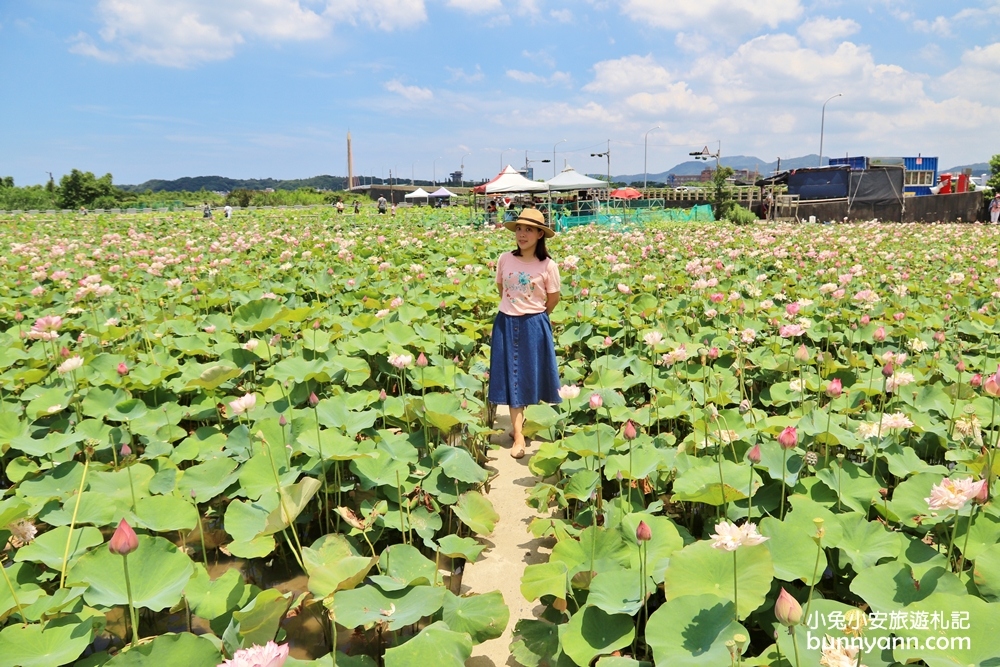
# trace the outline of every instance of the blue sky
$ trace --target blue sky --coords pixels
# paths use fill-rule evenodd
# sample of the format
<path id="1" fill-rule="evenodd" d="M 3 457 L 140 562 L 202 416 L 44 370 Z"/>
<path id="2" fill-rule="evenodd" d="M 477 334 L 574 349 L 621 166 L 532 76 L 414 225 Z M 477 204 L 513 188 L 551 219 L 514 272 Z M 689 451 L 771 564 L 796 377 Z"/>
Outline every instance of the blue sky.
<path id="1" fill-rule="evenodd" d="M 35 0 L 0 2 L 0 175 L 12 175 L 19 184 L 38 183 L 76 168 L 113 174 L 116 183 L 200 175 L 293 178 L 346 173 L 345 134 L 353 132 L 356 174 L 442 179 L 464 162 L 469 178 L 492 177 L 502 164 L 553 158 L 592 174 L 606 171 L 606 160 L 589 156 L 610 144 L 612 174 L 642 173 L 645 156 L 651 174 L 666 170 L 705 145 L 726 155 L 753 155 L 767 161 L 819 152 L 822 104 L 839 92 L 825 107 L 825 155 L 938 155 L 944 167 L 987 160 L 1000 146 L 1000 0 L 966 2 L 794 0 L 161 0 Z M 536 164 L 538 175 L 551 175 L 552 164 Z"/>

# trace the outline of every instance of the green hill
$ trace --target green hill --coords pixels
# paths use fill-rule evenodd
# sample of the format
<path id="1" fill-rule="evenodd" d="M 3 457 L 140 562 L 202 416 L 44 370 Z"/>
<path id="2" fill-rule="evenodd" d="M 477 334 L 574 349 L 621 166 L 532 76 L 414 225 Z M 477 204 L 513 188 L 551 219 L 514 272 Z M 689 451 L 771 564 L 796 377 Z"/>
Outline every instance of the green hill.
<path id="1" fill-rule="evenodd" d="M 116 186 L 128 192 L 196 192 L 202 190 L 213 192 L 231 192 L 238 189 L 255 190 L 260 191 L 270 188 L 276 190 L 296 190 L 300 188 L 311 188 L 319 190 L 344 190 L 347 178 L 327 175 L 320 175 L 305 179 L 280 180 L 271 178 L 261 179 L 237 179 L 215 176 L 186 177 L 172 180 L 153 179 L 137 185 L 122 185 Z"/>

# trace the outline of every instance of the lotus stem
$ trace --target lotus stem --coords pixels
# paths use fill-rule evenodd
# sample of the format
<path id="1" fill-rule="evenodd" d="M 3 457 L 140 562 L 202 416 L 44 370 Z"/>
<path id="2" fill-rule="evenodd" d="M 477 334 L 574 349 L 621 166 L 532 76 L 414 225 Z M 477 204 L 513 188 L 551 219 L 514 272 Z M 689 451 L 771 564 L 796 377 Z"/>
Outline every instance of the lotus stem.
<path id="1" fill-rule="evenodd" d="M 967 549 L 969 539 L 976 510 L 974 505 L 970 512 L 969 520 L 967 526 L 966 533 L 961 551 L 956 568 L 956 573 L 961 574 L 964 564 L 964 559 Z"/>
<path id="2" fill-rule="evenodd" d="M 819 540 L 817 540 L 817 552 L 814 564 L 814 568 L 809 591 L 805 608 L 803 614 L 803 619 L 808 619 L 809 611 L 813 596 L 813 592 L 817 582 L 816 576 L 817 576 L 819 560 L 823 550 L 823 548 Z"/>
<path id="3" fill-rule="evenodd" d="M 132 634 L 130 646 L 134 647 L 137 642 L 139 633 L 138 618 L 136 610 L 134 605 L 127 562 L 127 555 L 123 554 L 123 561 L 124 575 L 130 616 L 132 627 Z"/>
<path id="4" fill-rule="evenodd" d="M 738 582 L 737 559 L 737 553 L 738 549 L 734 549 L 733 552 L 734 578 L 734 612 L 735 620 L 738 624 L 739 620 L 738 597 Z"/>
<path id="5" fill-rule="evenodd" d="M 785 504 L 787 488 L 787 482 L 786 478 L 787 472 L 787 462 L 788 450 L 782 447 L 783 453 L 783 459 L 781 471 L 782 476 L 781 483 L 780 520 L 783 520 L 785 515 Z"/>
<path id="6" fill-rule="evenodd" d="M 13 600 L 23 623 L 26 628 L 28 624 L 28 621 L 24 613 L 15 589 L 6 571 L 6 567 L 0 562 L 0 572 L 2 572 L 6 583 L 10 591 Z"/>
<path id="7" fill-rule="evenodd" d="M 790 627 L 789 630 L 792 637 L 793 648 L 794 652 L 795 660 L 795 667 L 801 667 L 801 663 L 800 661 L 796 635 L 794 631 L 794 627 Z M 859 662 L 860 658 L 861 651 L 859 651 Z"/>
<path id="8" fill-rule="evenodd" d="M 292 517 L 285 504 L 285 497 L 282 493 L 279 475 L 267 439 L 261 439 L 262 450 L 269 461 L 275 480 L 283 521 L 287 523 L 295 539 L 295 546 L 293 546 L 291 541 L 288 536 L 286 528 L 282 528 L 282 533 L 297 562 L 304 572 L 306 571 L 301 555 L 302 547 L 294 525 Z"/>
<path id="9" fill-rule="evenodd" d="M 949 541 L 948 550 L 947 549 L 946 559 L 950 565 L 951 561 L 951 557 L 953 546 L 957 531 L 960 510 L 955 510 L 954 521 Z M 970 523 L 970 529 L 971 527 L 971 521 Z"/>
<path id="10" fill-rule="evenodd" d="M 320 425 L 318 415 L 318 408 L 313 405 L 314 415 L 316 419 L 317 446 L 320 457 L 321 480 L 323 485 L 322 509 L 325 520 L 327 532 L 331 532 L 331 527 L 329 507 L 329 496 L 328 483 L 325 462 L 326 460 L 323 452 Z"/>
<path id="11" fill-rule="evenodd" d="M 85 461 L 83 473 L 78 491 L 73 513 L 72 515 L 64 551 L 60 576 L 59 588 L 64 588 L 71 542 L 80 504 L 82 493 L 85 486 L 90 459 L 89 455 L 85 451 Z"/>

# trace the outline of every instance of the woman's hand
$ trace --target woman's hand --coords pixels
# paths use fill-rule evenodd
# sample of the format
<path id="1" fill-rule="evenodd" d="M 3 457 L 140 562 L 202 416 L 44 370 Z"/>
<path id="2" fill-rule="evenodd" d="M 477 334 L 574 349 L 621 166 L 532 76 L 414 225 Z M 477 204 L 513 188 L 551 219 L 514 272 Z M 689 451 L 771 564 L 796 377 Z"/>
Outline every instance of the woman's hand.
<path id="1" fill-rule="evenodd" d="M 546 298 L 546 313 L 550 315 L 558 303 L 560 299 L 560 292 L 553 292 L 551 293 L 547 293 Z"/>

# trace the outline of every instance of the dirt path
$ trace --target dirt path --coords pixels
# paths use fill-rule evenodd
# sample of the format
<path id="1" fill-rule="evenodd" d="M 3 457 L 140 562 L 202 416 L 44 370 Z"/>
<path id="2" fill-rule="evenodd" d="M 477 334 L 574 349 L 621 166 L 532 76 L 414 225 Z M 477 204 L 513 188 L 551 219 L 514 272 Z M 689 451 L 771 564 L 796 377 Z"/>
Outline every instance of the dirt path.
<path id="1" fill-rule="evenodd" d="M 500 638 L 475 646 L 472 656 L 466 663 L 466 667 L 494 667 L 519 665 L 510 655 L 509 647 L 514 627 L 520 618 L 536 618 L 543 606 L 525 601 L 520 592 L 521 577 L 526 565 L 546 562 L 551 549 L 551 541 L 546 539 L 534 539 L 528 531 L 528 526 L 537 513 L 525 503 L 526 493 L 537 481 L 527 467 L 529 456 L 537 450 L 537 444 L 529 439 L 526 456 L 518 461 L 509 456 L 511 440 L 508 434 L 510 426 L 509 411 L 501 405 L 497 411 L 496 428 L 504 430 L 504 434 L 493 441 L 502 447 L 491 452 L 488 468 L 500 474 L 490 484 L 489 497 L 500 517 L 492 537 L 479 539 L 487 546 L 476 563 L 467 565 L 462 580 L 462 592 L 484 593 L 499 589 L 510 611 L 510 620 L 504 633 Z"/>

